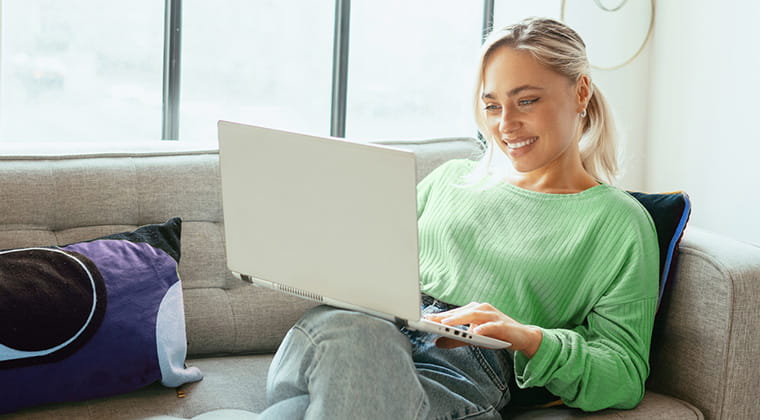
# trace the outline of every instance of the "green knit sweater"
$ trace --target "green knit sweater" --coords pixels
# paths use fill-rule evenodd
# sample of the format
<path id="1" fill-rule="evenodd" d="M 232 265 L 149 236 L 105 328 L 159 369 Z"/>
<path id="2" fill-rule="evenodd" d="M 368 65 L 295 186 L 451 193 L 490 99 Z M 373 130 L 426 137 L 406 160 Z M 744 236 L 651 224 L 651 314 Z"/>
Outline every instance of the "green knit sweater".
<path id="1" fill-rule="evenodd" d="M 658 247 L 655 228 L 647 212 L 634 198 L 619 189 L 603 184 L 575 194 L 551 194 L 535 192 L 504 183 L 483 190 L 463 186 L 462 176 L 472 171 L 475 162 L 467 160 L 453 160 L 437 168 L 418 184 L 418 211 L 421 287 L 423 292 L 450 304 L 463 305 L 473 301 L 488 302 L 520 323 L 542 327 L 543 338 L 537 353 L 530 359 L 515 351 L 515 375 L 519 387 L 544 386 L 567 405 L 590 411 L 611 407 L 632 408 L 643 398 L 645 381 L 649 372 L 648 357 L 658 290 Z"/>

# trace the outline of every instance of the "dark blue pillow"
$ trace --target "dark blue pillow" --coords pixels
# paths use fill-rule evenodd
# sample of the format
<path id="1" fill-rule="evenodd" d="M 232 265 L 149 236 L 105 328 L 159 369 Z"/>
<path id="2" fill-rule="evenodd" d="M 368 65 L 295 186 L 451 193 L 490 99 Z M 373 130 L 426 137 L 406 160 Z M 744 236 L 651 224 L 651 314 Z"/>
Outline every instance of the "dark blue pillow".
<path id="1" fill-rule="evenodd" d="M 691 213 L 691 203 L 687 194 L 681 191 L 670 193 L 656 193 L 628 192 L 646 208 L 653 220 L 657 231 L 660 253 L 660 267 L 659 296 L 658 307 L 662 300 L 663 296 L 670 279 L 674 274 L 674 268 L 678 251 L 678 247 Z"/>
<path id="2" fill-rule="evenodd" d="M 86 400 L 132 391 L 157 381 L 171 387 L 202 379 L 200 370 L 185 367 L 186 345 L 184 315 L 181 283 L 177 273 L 180 250 L 181 219 L 174 218 L 161 225 L 148 225 L 134 231 L 63 246 L 17 249 L 0 251 L 0 404 L 0 414 L 43 403 Z"/>

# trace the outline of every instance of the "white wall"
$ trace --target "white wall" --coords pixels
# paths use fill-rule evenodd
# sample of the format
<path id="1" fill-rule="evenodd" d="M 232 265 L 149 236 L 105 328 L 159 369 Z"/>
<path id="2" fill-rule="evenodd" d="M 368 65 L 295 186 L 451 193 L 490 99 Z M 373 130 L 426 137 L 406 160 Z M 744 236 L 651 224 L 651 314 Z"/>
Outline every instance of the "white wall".
<path id="1" fill-rule="evenodd" d="M 613 7 L 617 4 L 622 5 L 619 11 L 609 12 L 602 10 L 593 1 L 568 1 L 565 5 L 564 16 L 565 22 L 575 29 L 584 40 L 592 67 L 592 78 L 596 84 L 606 97 L 612 109 L 618 129 L 621 163 L 621 172 L 617 184 L 622 188 L 641 191 L 645 189 L 644 159 L 648 112 L 649 73 L 651 42 L 644 44 L 651 21 L 652 9 L 649 0 L 634 0 L 625 3 L 606 1 L 607 7 Z M 611 70 L 605 70 L 599 68 L 616 68 Z M 633 60 L 624 65 L 629 60 Z"/>
<path id="2" fill-rule="evenodd" d="M 592 70 L 592 78 L 606 97 L 612 110 L 618 130 L 620 154 L 620 166 L 621 172 L 617 183 L 619 187 L 630 190 L 647 191 L 646 176 L 644 168 L 647 129 L 649 76 L 648 72 L 650 65 L 650 48 L 648 44 L 640 55 L 628 65 L 615 70 Z"/>
<path id="3" fill-rule="evenodd" d="M 657 2 L 657 12 L 651 59 L 648 123 L 643 170 L 646 188 L 652 191 L 684 190 L 691 196 L 693 203 L 692 224 L 729 235 L 738 239 L 760 243 L 760 196 L 757 192 L 760 173 L 760 45 L 760 2 L 724 2 L 716 0 L 685 1 L 666 0 Z"/>

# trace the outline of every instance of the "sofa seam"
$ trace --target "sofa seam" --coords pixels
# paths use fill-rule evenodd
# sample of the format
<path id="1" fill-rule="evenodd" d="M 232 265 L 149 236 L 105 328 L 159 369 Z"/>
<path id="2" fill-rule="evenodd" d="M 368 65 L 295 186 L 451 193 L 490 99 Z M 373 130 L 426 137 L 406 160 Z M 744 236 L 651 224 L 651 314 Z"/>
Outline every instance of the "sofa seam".
<path id="1" fill-rule="evenodd" d="M 137 217 L 137 225 L 139 226 L 143 225 L 142 200 L 139 199 L 137 191 L 138 179 L 140 175 L 138 172 L 137 163 L 134 157 L 130 157 L 129 160 L 131 164 L 132 174 L 130 181 L 130 186 L 131 192 L 134 196 L 134 200 L 136 203 L 137 209 L 136 219 Z"/>
<path id="2" fill-rule="evenodd" d="M 241 347 L 239 334 L 238 321 L 230 293 L 230 289 L 222 289 L 227 297 L 227 302 L 232 318 L 232 323 L 234 342 L 233 344 L 236 350 Z"/>
<path id="3" fill-rule="evenodd" d="M 55 238 L 57 244 L 59 240 L 57 233 L 63 227 L 62 218 L 62 207 L 61 202 L 62 200 L 58 194 L 53 194 L 54 197 L 53 202 L 53 206 L 52 222 L 49 226 L 50 230 L 55 232 Z M 60 191 L 59 180 L 59 175 L 55 172 L 60 172 L 60 168 L 54 165 L 47 165 L 47 176 L 51 177 L 52 192 Z"/>
<path id="4" fill-rule="evenodd" d="M 683 406 L 692 412 L 696 415 L 697 420 L 704 420 L 704 414 L 695 406 L 687 401 L 677 398 L 675 399 Z"/>
<path id="5" fill-rule="evenodd" d="M 0 155 L 0 161 L 64 161 L 69 160 L 92 159 L 115 158 L 139 158 L 162 157 L 205 155 L 218 155 L 218 149 L 205 149 L 203 150 L 167 151 L 145 152 L 136 151 L 114 152 L 99 152 L 71 154 L 56 154 L 46 155 L 42 154 Z"/>

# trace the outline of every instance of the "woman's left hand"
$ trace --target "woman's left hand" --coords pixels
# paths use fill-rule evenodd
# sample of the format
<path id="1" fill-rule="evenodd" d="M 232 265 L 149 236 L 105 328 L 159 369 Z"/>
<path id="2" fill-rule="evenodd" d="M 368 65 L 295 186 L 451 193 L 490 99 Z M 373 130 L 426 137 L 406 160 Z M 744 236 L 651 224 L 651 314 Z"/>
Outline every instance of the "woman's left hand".
<path id="1" fill-rule="evenodd" d="M 473 302 L 467 305 L 444 312 L 425 315 L 425 318 L 431 321 L 453 326 L 460 325 L 469 325 L 469 332 L 498 339 L 512 343 L 511 349 L 522 352 L 526 357 L 531 358 L 539 348 L 542 338 L 541 328 L 522 324 L 509 317 L 488 303 L 481 303 Z M 468 344 L 461 341 L 441 337 L 436 340 L 436 346 L 447 348 L 459 347 Z"/>

